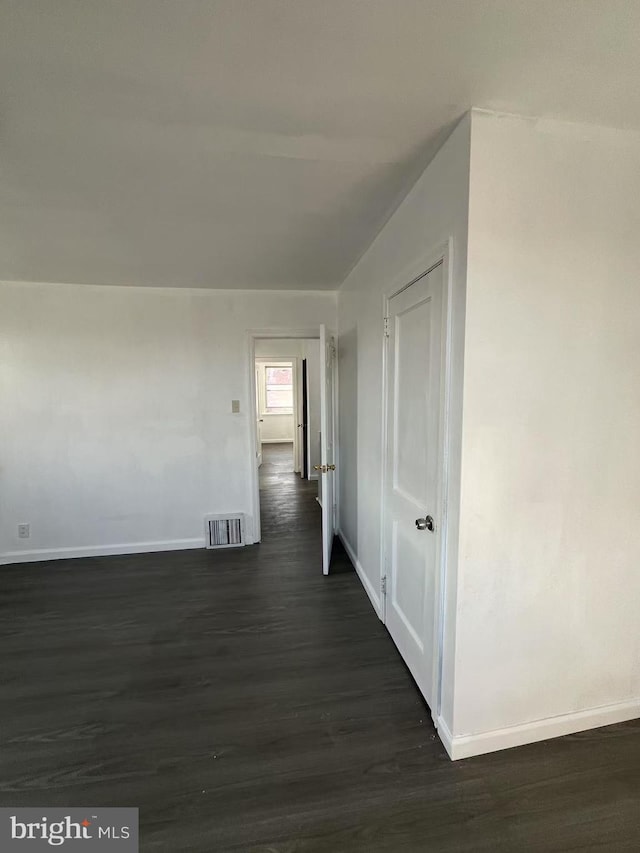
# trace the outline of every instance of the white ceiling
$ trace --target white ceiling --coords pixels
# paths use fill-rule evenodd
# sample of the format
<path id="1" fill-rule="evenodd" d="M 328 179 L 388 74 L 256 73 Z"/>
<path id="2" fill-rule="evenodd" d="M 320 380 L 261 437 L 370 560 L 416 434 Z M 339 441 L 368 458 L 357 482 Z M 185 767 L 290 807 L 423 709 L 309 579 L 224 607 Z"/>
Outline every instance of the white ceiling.
<path id="1" fill-rule="evenodd" d="M 0 0 L 0 279 L 112 284 L 261 288 L 333 288 L 340 284 L 461 114 L 471 106 L 640 129 L 640 1 L 634 0 L 205 0 Z"/>

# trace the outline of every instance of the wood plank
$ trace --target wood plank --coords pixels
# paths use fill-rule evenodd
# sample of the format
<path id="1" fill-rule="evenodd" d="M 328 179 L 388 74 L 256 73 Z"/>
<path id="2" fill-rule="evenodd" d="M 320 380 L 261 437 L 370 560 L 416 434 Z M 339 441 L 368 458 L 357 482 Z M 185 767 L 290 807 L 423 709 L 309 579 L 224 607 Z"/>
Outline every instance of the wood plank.
<path id="1" fill-rule="evenodd" d="M 317 486 L 282 470 L 282 460 L 265 458 L 262 477 L 263 543 L 225 552 L 191 551 L 59 561 L 2 568 L 0 598 L 1 681 L 0 686 L 0 803 L 15 806 L 131 805 L 140 807 L 142 851 L 271 853 L 375 851 L 635 851 L 640 845 L 640 723 L 633 722 L 451 764 L 431 724 L 430 714 L 344 555 L 336 573 L 321 576 L 320 510 L 315 500 Z"/>

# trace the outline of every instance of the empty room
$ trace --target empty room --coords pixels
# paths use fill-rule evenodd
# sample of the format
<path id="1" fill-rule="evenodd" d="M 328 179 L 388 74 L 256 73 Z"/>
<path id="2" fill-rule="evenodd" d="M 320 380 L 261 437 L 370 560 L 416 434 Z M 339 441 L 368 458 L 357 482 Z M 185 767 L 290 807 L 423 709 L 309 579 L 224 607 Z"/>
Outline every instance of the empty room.
<path id="1" fill-rule="evenodd" d="M 640 850 L 640 82 L 640 1 L 623 0 L 0 0 L 0 851 L 63 849 L 157 853 L 492 853 Z"/>

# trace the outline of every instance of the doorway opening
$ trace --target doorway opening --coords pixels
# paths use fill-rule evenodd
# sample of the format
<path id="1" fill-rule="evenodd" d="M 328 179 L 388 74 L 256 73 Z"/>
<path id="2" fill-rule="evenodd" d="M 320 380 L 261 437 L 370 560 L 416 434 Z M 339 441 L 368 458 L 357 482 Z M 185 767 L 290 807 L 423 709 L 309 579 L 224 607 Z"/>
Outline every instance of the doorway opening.
<path id="1" fill-rule="evenodd" d="M 317 497 L 320 462 L 320 337 L 256 337 L 253 341 L 253 359 L 255 384 L 254 395 L 256 411 L 255 440 L 255 455 L 258 478 L 258 503 L 256 510 L 260 516 L 261 537 L 270 535 L 274 519 L 272 513 L 265 510 L 265 493 L 269 492 L 269 506 L 280 503 L 283 510 L 286 501 L 295 506 L 300 489 L 293 488 L 304 484 L 305 493 Z M 315 499 L 313 512 L 318 511 Z"/>
<path id="2" fill-rule="evenodd" d="M 299 432 L 299 408 L 297 375 L 298 371 L 297 359 L 286 358 L 282 356 L 262 355 L 262 351 L 272 348 L 257 340 L 255 365 L 256 385 L 257 421 L 256 428 L 259 447 L 258 456 L 258 466 L 266 465 L 265 454 L 269 455 L 269 465 L 275 464 L 273 460 L 277 459 L 278 471 L 301 473 L 300 457 L 305 455 L 304 443 Z"/>
<path id="3" fill-rule="evenodd" d="M 281 531 L 283 526 L 270 512 L 274 507 L 294 525 L 295 521 L 290 511 L 300 494 L 312 495 L 312 513 L 318 513 L 318 524 L 322 534 L 321 564 L 323 573 L 328 574 L 336 526 L 336 513 L 335 410 L 336 336 L 321 326 L 314 332 L 289 333 L 249 332 L 250 376 L 253 383 L 250 398 L 254 428 L 251 432 L 251 474 L 253 486 L 253 541 L 258 542 L 271 537 L 274 527 Z M 266 503 L 272 509 L 265 513 Z"/>

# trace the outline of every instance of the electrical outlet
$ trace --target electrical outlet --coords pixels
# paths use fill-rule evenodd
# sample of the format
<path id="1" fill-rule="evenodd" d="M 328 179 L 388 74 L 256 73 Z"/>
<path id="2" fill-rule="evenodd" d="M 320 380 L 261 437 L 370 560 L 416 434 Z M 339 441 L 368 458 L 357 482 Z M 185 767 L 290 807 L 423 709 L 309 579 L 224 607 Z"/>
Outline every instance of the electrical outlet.
<path id="1" fill-rule="evenodd" d="M 240 411 L 240 401 L 238 400 L 232 400 L 232 405 L 231 409 L 232 413 L 239 413 Z"/>
<path id="2" fill-rule="evenodd" d="M 30 524 L 28 523 L 18 524 L 18 538 L 25 539 L 30 537 Z"/>

